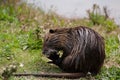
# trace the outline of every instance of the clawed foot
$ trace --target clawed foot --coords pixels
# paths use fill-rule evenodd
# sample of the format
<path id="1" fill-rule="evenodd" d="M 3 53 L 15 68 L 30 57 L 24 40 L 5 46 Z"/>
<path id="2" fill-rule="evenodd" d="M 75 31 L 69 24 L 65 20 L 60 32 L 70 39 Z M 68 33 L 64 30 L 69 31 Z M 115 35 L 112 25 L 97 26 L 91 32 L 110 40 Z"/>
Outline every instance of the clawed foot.
<path id="1" fill-rule="evenodd" d="M 51 54 L 48 58 L 52 61 L 48 61 L 47 63 L 54 64 L 58 66 L 61 64 L 62 60 L 59 56 L 58 54 Z"/>
<path id="2" fill-rule="evenodd" d="M 57 54 L 51 54 L 48 58 L 52 60 L 53 61 L 55 61 L 59 59 L 59 55 Z"/>
<path id="3" fill-rule="evenodd" d="M 60 66 L 62 61 L 62 59 L 60 57 L 59 59 L 52 61 L 47 62 L 47 63 L 54 64 L 58 66 Z"/>

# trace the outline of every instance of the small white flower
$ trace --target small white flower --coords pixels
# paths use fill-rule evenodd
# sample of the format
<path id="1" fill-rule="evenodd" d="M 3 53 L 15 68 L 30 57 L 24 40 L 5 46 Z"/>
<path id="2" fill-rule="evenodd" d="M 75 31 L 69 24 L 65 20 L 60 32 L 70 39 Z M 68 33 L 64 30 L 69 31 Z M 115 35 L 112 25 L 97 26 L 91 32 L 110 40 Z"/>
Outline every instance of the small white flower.
<path id="1" fill-rule="evenodd" d="M 4 71 L 7 69 L 4 67 L 3 70 Z"/>
<path id="2" fill-rule="evenodd" d="M 120 43 L 120 34 L 118 34 L 118 39 Z"/>
<path id="3" fill-rule="evenodd" d="M 44 26 L 39 26 L 40 28 L 44 28 Z"/>
<path id="4" fill-rule="evenodd" d="M 25 65 L 22 63 L 21 62 L 19 66 L 22 67 Z"/>

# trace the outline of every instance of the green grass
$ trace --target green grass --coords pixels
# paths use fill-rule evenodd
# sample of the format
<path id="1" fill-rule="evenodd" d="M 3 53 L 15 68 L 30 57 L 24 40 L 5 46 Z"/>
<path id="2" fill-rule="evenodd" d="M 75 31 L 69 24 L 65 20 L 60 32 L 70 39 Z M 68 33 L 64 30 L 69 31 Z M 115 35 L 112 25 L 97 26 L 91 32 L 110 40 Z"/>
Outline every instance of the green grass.
<path id="1" fill-rule="evenodd" d="M 15 5 L 11 4 L 7 5 L 3 4 L 5 5 L 0 5 L 0 74 L 2 73 L 3 69 L 11 64 L 15 64 L 19 67 L 17 70 L 17 72 L 34 72 L 32 73 L 39 72 L 50 72 L 57 73 L 62 72 L 57 66 L 48 64 L 47 62 L 48 60 L 42 53 L 42 49 L 43 37 L 47 30 L 48 29 L 52 28 L 65 27 L 73 27 L 81 25 L 86 26 L 87 26 L 91 25 L 91 21 L 90 21 L 87 19 L 66 19 L 59 16 L 54 13 L 46 14 L 41 10 L 39 9 L 34 9 L 30 7 L 27 7 L 26 4 Z M 102 80 L 119 80 L 120 78 L 120 46 L 120 42 L 118 39 L 117 35 L 120 34 L 119 29 L 120 31 L 120 29 L 116 27 L 115 29 L 109 29 L 110 28 L 114 28 L 114 26 L 112 26 L 113 23 L 106 22 L 106 24 L 110 24 L 109 28 L 105 27 L 101 25 L 92 25 L 91 29 L 92 28 L 98 32 L 105 38 L 105 42 L 106 54 L 107 55 L 104 66 L 101 71 L 97 76 L 91 78 L 91 79 Z M 33 80 L 37 80 L 39 79 L 35 77 L 11 77 L 10 80 L 28 80 L 26 79 Z M 64 79 L 48 78 L 39 78 L 41 80 L 62 80 Z M 79 80 L 87 80 L 87 78 L 82 78 Z M 109 34 L 108 31 L 108 29 L 109 30 Z"/>

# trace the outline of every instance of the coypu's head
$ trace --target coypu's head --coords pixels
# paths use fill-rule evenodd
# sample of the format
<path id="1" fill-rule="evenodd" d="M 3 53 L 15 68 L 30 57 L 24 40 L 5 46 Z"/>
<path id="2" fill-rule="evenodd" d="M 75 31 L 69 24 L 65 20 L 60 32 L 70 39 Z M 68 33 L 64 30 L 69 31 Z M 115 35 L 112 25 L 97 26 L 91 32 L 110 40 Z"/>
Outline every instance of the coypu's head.
<path id="1" fill-rule="evenodd" d="M 69 32 L 69 30 L 65 29 L 50 29 L 48 33 L 49 34 L 46 34 L 44 38 L 43 49 L 43 54 L 47 56 L 48 57 L 54 54 L 58 54 L 58 53 L 61 49 L 64 53 L 65 50 L 68 51 L 70 50 L 66 50 L 67 48 L 68 46 L 69 48 L 68 43 L 69 45 L 68 41 L 70 40 L 67 39 Z"/>
<path id="2" fill-rule="evenodd" d="M 48 34 L 46 34 L 44 38 L 43 49 L 43 54 L 47 56 L 45 57 L 49 57 L 54 54 L 57 54 L 59 50 L 59 48 L 60 44 L 59 46 L 60 40 L 57 38 L 59 38 L 58 35 L 55 34 L 55 30 L 50 29 Z"/>

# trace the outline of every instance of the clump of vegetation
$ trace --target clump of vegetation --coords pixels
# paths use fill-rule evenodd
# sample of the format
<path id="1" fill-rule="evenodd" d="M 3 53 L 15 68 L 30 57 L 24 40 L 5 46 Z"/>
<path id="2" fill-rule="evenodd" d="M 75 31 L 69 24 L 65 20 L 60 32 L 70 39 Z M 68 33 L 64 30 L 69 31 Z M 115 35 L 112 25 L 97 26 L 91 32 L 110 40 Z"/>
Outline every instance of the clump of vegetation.
<path id="1" fill-rule="evenodd" d="M 16 13 L 16 12 L 13 7 L 15 5 L 13 3 L 9 4 L 9 1 L 11 0 L 5 1 L 7 0 L 4 0 L 0 2 L 0 20 L 4 21 L 8 21 L 12 23 L 13 22 L 17 22 L 19 20 L 15 17 L 17 16 Z M 6 6 L 3 5 L 7 4 L 6 5 Z"/>
<path id="2" fill-rule="evenodd" d="M 89 10 L 87 11 L 89 19 L 90 19 L 90 23 L 93 25 L 101 25 L 106 28 L 106 31 L 109 32 L 117 28 L 117 26 L 114 21 L 115 20 L 110 19 L 109 16 L 107 7 L 103 7 L 103 11 L 101 11 L 100 7 L 96 4 L 94 4 L 92 10 Z M 102 14 L 102 12 L 103 12 L 103 13 Z"/>
<path id="3" fill-rule="evenodd" d="M 5 45 L 7 46 L 2 47 L 0 53 L 1 60 L 0 58 L 1 61 L 3 59 L 1 58 L 6 58 L 8 60 L 12 59 L 13 57 L 14 59 L 14 54 L 11 50 L 11 47 L 9 45 Z"/>
<path id="4" fill-rule="evenodd" d="M 33 9 L 32 7 L 28 7 L 25 3 L 15 5 L 17 0 L 6 0 L 4 1 L 9 1 L 9 5 L 8 2 L 2 3 L 0 3 L 0 45 L 0 67 L 3 68 L 12 63 L 22 64 L 22 66 L 17 69 L 17 72 L 43 72 L 61 72 L 61 70 L 57 67 L 56 66 L 47 64 L 48 59 L 45 58 L 42 54 L 42 49 L 43 37 L 44 33 L 46 33 L 49 28 L 64 27 L 72 27 L 79 26 L 81 25 L 86 26 L 90 23 L 94 26 L 90 28 L 92 28 L 100 33 L 104 37 L 106 45 L 106 52 L 107 56 L 106 59 L 105 64 L 100 74 L 93 78 L 98 79 L 116 80 L 119 79 L 120 73 L 119 75 L 120 65 L 120 43 L 117 36 L 119 33 L 120 35 L 119 30 L 120 30 L 116 25 L 113 20 L 109 19 L 109 15 L 102 15 L 95 11 L 98 10 L 99 12 L 99 8 L 95 8 L 95 10 L 94 11 L 90 11 L 89 16 L 90 20 L 86 19 L 67 19 L 59 16 L 54 13 L 49 14 L 45 14 L 42 10 L 38 9 Z M 34 77 L 18 77 L 20 78 L 15 77 L 11 77 L 11 79 L 9 80 L 28 80 L 26 79 L 34 80 L 38 80 Z M 41 78 L 39 79 L 46 80 L 46 78 L 45 78 Z M 56 80 L 55 77 L 51 79 Z M 0 74 L 2 70 L 3 69 L 0 69 Z M 58 80 L 62 80 L 64 79 L 56 79 Z"/>
<path id="5" fill-rule="evenodd" d="M 26 43 L 21 46 L 23 46 L 23 50 L 28 49 L 26 48 L 31 49 L 37 49 L 37 50 L 42 48 L 42 39 L 40 34 L 42 33 L 40 32 L 41 30 L 36 28 L 34 31 L 29 31 L 28 36 L 27 42 Z"/>
<path id="6" fill-rule="evenodd" d="M 115 67 L 114 65 L 113 67 L 109 68 L 103 68 L 103 69 L 99 76 L 96 76 L 96 79 L 107 80 L 119 80 L 120 78 L 120 69 Z"/>
<path id="7" fill-rule="evenodd" d="M 112 51 L 117 51 L 115 50 L 119 49 L 120 45 L 119 47 L 120 44 L 117 36 L 113 35 L 115 36 L 107 36 L 106 38 L 106 42 L 105 40 L 106 44 L 106 52 L 108 56 L 112 56 L 110 55 L 114 52 Z"/>
<path id="8" fill-rule="evenodd" d="M 15 65 L 9 65 L 11 66 L 7 66 L 4 70 L 2 74 L 2 76 L 3 80 L 7 80 L 11 77 L 13 73 L 17 71 L 17 66 Z"/>

